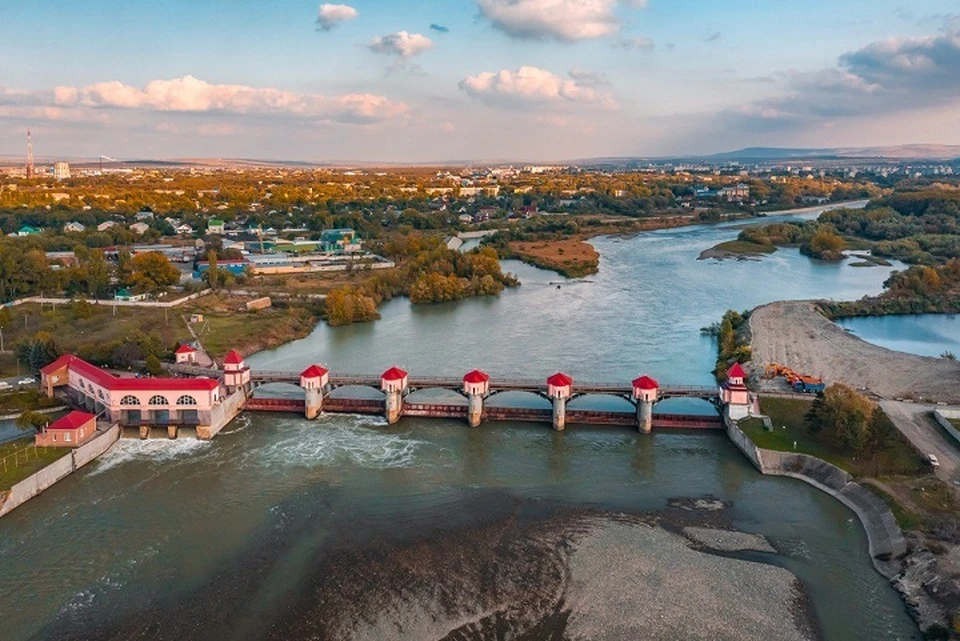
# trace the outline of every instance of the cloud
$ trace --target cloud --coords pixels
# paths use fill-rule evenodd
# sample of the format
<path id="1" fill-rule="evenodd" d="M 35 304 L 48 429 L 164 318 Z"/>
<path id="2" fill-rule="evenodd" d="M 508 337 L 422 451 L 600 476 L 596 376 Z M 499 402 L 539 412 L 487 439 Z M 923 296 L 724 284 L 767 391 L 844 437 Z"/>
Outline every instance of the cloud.
<path id="1" fill-rule="evenodd" d="M 521 39 L 550 39 L 567 42 L 611 36 L 619 30 L 621 22 L 616 13 L 619 0 L 476 0 L 481 16 L 489 20 L 494 27 L 513 37 Z M 642 8 L 646 6 L 646 0 L 623 0 L 622 4 L 627 7 Z"/>
<path id="2" fill-rule="evenodd" d="M 320 5 L 316 22 L 319 30 L 327 32 L 331 30 L 340 23 L 346 21 L 355 19 L 358 15 L 358 11 L 349 5 L 324 3 Z"/>
<path id="3" fill-rule="evenodd" d="M 447 33 L 450 31 L 448 27 L 436 23 L 432 23 L 429 28 L 433 31 L 440 33 Z"/>
<path id="4" fill-rule="evenodd" d="M 143 87 L 134 87 L 118 81 L 101 82 L 81 87 L 60 86 L 48 91 L 28 92 L 0 90 L 0 105 L 53 107 L 63 110 L 97 110 L 110 109 L 192 113 L 216 113 L 250 115 L 284 115 L 302 118 L 356 124 L 371 123 L 395 118 L 409 112 L 405 104 L 372 94 L 352 94 L 330 97 L 318 94 L 297 93 L 271 88 L 258 88 L 241 85 L 214 85 L 188 75 L 182 78 L 151 81 Z"/>
<path id="5" fill-rule="evenodd" d="M 960 109 L 960 32 L 948 20 L 940 35 L 908 38 L 892 38 L 876 42 L 841 56 L 835 67 L 807 72 L 790 71 L 775 74 L 774 79 L 780 90 L 769 97 L 729 109 L 721 114 L 722 124 L 742 131 L 799 131 L 820 126 L 833 126 L 840 122 L 864 122 L 905 112 L 930 113 L 947 108 Z"/>
<path id="6" fill-rule="evenodd" d="M 417 55 L 431 48 L 433 44 L 431 39 L 421 34 L 411 34 L 405 31 L 399 31 L 392 34 L 378 37 L 369 43 L 368 48 L 375 53 L 394 55 L 400 58 L 409 58 Z"/>
<path id="7" fill-rule="evenodd" d="M 617 108 L 617 104 L 613 98 L 597 89 L 596 86 L 584 81 L 585 72 L 578 72 L 579 78 L 572 73 L 569 79 L 562 78 L 548 71 L 530 66 L 522 66 L 517 71 L 503 70 L 496 72 L 485 72 L 465 78 L 459 85 L 467 94 L 493 106 L 513 107 L 524 104 L 593 105 L 612 110 Z"/>
<path id="8" fill-rule="evenodd" d="M 651 38 L 643 36 L 637 36 L 633 37 L 627 37 L 618 39 L 614 46 L 619 49 L 626 50 L 637 50 L 645 53 L 649 53 L 653 51 L 655 47 L 654 41 Z"/>

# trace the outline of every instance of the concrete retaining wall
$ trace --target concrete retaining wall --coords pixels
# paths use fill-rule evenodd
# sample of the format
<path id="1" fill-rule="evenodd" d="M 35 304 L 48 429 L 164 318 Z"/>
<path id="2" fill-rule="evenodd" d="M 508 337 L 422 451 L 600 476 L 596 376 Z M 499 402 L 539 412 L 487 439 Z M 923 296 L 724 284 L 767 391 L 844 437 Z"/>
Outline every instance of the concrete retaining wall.
<path id="1" fill-rule="evenodd" d="M 0 518 L 25 502 L 41 493 L 78 469 L 104 453 L 119 439 L 121 431 L 119 425 L 114 425 L 82 446 L 73 450 L 67 455 L 45 467 L 26 479 L 14 485 L 0 502 Z"/>
<path id="2" fill-rule="evenodd" d="M 856 483 L 847 472 L 818 458 L 803 454 L 776 451 L 759 448 L 730 420 L 725 418 L 727 432 L 733 442 L 764 475 L 784 476 L 801 480 L 834 497 L 857 515 L 866 533 L 872 562 L 879 573 L 890 580 L 899 570 L 892 561 L 906 552 L 906 541 L 891 511 L 884 501 L 868 490 Z"/>
<path id="3" fill-rule="evenodd" d="M 239 414 L 242 410 L 246 401 L 247 396 L 245 390 L 238 390 L 229 396 L 219 405 L 213 408 L 211 412 L 211 426 L 201 426 L 197 428 L 197 437 L 201 440 L 211 440 Z"/>
<path id="4" fill-rule="evenodd" d="M 944 408 L 942 409 L 938 408 L 934 412 L 935 419 L 956 442 L 960 444 L 960 431 L 951 423 L 949 419 L 960 419 L 960 409 L 953 408 L 951 409 Z"/>

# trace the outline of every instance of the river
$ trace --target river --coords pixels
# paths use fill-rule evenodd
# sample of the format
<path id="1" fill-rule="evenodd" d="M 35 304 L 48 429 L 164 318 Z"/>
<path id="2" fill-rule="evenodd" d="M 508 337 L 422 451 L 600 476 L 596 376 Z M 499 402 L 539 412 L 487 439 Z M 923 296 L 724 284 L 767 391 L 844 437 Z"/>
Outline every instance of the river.
<path id="1" fill-rule="evenodd" d="M 534 594 L 549 582 L 537 562 L 564 551 L 563 545 L 512 556 L 531 528 L 568 514 L 664 514 L 674 497 L 711 497 L 725 502 L 732 527 L 768 537 L 778 554 L 750 553 L 718 574 L 688 577 L 705 601 L 684 614 L 689 620 L 712 611 L 708 596 L 735 608 L 739 592 L 708 594 L 711 585 L 759 567 L 784 568 L 800 579 L 825 640 L 914 639 L 915 629 L 898 597 L 869 563 L 864 535 L 855 516 L 832 499 L 801 482 L 760 476 L 721 434 L 663 433 L 645 437 L 625 429 L 573 429 L 561 434 L 533 425 L 497 424 L 471 430 L 458 422 L 406 419 L 390 430 L 377 420 L 336 415 L 311 423 L 292 417 L 244 416 L 213 442 L 123 441 L 101 459 L 0 521 L 0 639 L 274 639 L 329 638 L 315 631 L 339 625 L 373 625 L 378 615 L 401 620 L 430 594 L 455 620 L 488 595 Z M 852 298 L 879 292 L 890 268 L 858 268 L 818 263 L 785 249 L 759 262 L 695 261 L 699 251 L 737 235 L 736 224 L 659 231 L 630 238 L 595 239 L 602 257 L 599 275 L 575 283 L 521 264 L 507 263 L 524 284 L 498 297 L 422 308 L 399 299 L 383 307 L 378 323 L 335 329 L 320 326 L 306 339 L 249 359 L 254 368 L 294 369 L 316 361 L 340 372 L 379 372 L 395 363 L 421 375 L 458 375 L 479 366 L 496 376 L 543 377 L 561 368 L 584 380 L 625 381 L 642 370 L 666 382 L 708 384 L 715 346 L 698 331 L 730 308 L 745 309 L 774 299 L 815 297 Z M 630 551 L 667 579 L 681 572 L 665 544 Z M 627 585 L 637 611 L 656 601 L 659 581 Z M 649 629 L 647 639 L 673 639 L 679 631 Z M 711 638 L 709 623 L 683 638 Z M 529 586 L 518 585 L 509 568 L 524 570 Z M 392 632 L 355 638 L 405 638 L 401 629 Z M 455 638 L 496 638 L 474 629 Z"/>
<path id="2" fill-rule="evenodd" d="M 924 314 L 920 315 L 846 318 L 838 320 L 837 324 L 866 341 L 890 349 L 930 357 L 939 357 L 948 352 L 955 355 L 960 354 L 960 319 L 956 315 L 938 314 Z"/>

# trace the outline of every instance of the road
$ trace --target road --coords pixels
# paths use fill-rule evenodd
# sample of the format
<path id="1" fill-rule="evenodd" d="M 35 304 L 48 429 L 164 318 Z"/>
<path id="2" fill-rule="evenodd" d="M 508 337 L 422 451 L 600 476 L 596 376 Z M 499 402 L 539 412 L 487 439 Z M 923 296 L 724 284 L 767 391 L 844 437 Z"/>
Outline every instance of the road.
<path id="1" fill-rule="evenodd" d="M 940 467 L 936 472 L 938 477 L 947 482 L 956 484 L 960 479 L 960 449 L 946 437 L 931 415 L 936 406 L 922 404 L 883 400 L 880 405 L 904 436 L 923 453 L 936 455 L 940 463 Z"/>

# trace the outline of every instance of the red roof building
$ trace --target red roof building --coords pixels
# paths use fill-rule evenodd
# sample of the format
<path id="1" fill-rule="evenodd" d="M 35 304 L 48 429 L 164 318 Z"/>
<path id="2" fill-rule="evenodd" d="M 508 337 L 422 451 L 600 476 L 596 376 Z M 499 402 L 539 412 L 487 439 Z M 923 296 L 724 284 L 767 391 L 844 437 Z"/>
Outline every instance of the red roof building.
<path id="1" fill-rule="evenodd" d="M 490 381 L 490 377 L 486 373 L 479 370 L 473 370 L 464 376 L 463 381 L 467 383 L 480 384 L 487 383 Z"/>
<path id="2" fill-rule="evenodd" d="M 644 375 L 634 380 L 632 384 L 635 389 L 650 390 L 659 389 L 659 383 L 651 377 Z"/>
<path id="3" fill-rule="evenodd" d="M 383 380 L 390 381 L 399 381 L 407 378 L 409 373 L 397 367 L 393 367 L 384 372 L 381 377 Z"/>
<path id="4" fill-rule="evenodd" d="M 196 352 L 196 349 L 188 344 L 183 344 L 177 349 L 175 353 L 176 355 L 187 354 L 191 354 Z"/>
<path id="5" fill-rule="evenodd" d="M 746 373 L 745 371 L 739 362 L 737 362 L 728 369 L 727 374 L 728 379 L 740 379 L 741 383 L 746 377 Z"/>
<path id="6" fill-rule="evenodd" d="M 547 384 L 554 387 L 570 387 L 573 383 L 573 379 L 564 373 L 559 372 L 547 378 Z"/>
<path id="7" fill-rule="evenodd" d="M 224 359 L 224 365 L 229 365 L 238 366 L 244 364 L 244 357 L 235 350 L 231 350 Z"/>
<path id="8" fill-rule="evenodd" d="M 77 447 L 96 434 L 96 415 L 89 413 L 77 411 L 72 411 L 49 425 L 40 433 L 35 436 L 35 444 L 40 447 Z"/>
<path id="9" fill-rule="evenodd" d="M 317 365 L 312 365 L 305 370 L 305 371 L 301 373 L 301 378 L 322 378 L 327 375 L 328 375 L 329 371 Z"/>

